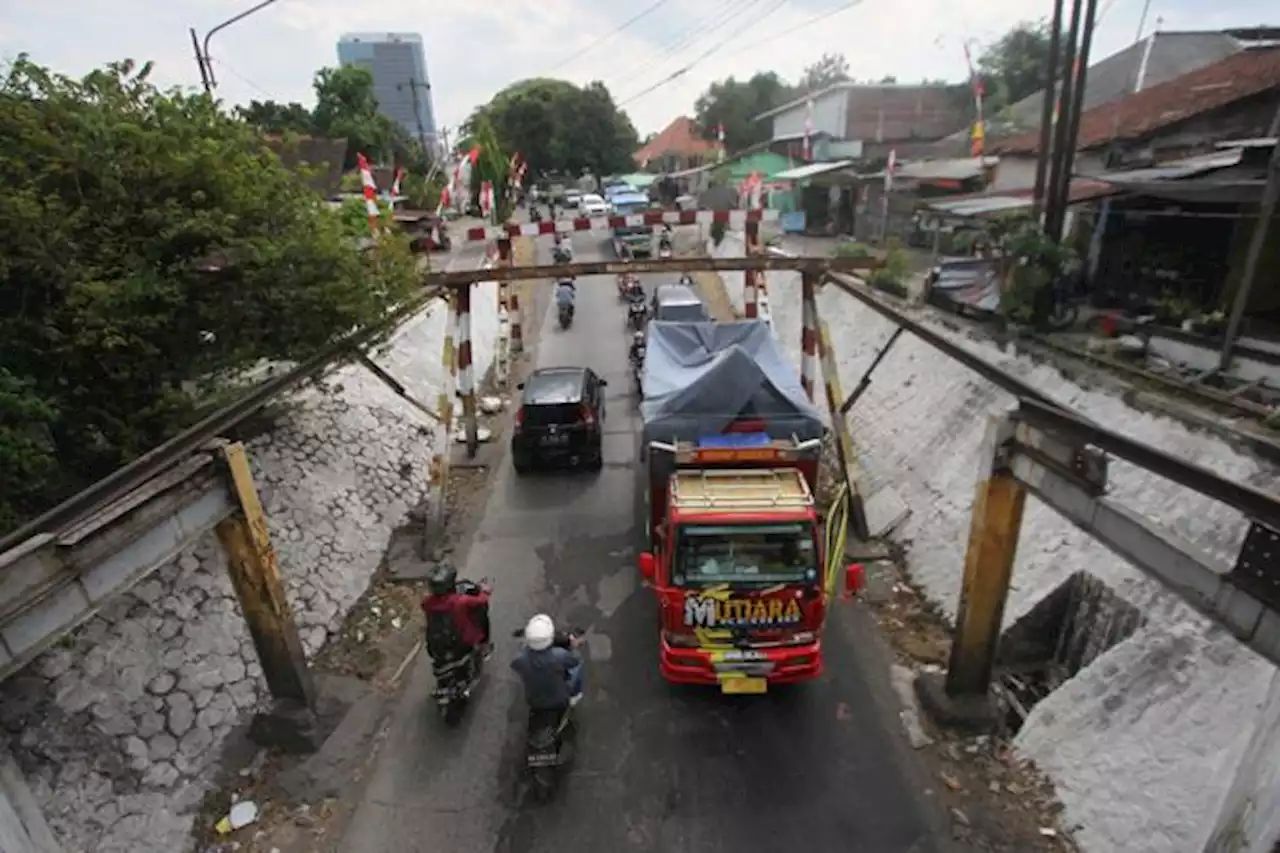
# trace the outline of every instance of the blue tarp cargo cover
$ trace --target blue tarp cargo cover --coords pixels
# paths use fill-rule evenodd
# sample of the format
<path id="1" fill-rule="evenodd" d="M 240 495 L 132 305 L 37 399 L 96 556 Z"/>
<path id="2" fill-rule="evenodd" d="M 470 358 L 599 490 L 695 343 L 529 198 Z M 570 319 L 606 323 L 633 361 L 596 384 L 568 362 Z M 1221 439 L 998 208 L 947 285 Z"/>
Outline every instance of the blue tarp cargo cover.
<path id="1" fill-rule="evenodd" d="M 740 418 L 762 419 L 771 438 L 807 440 L 823 437 L 824 428 L 820 413 L 807 398 L 795 368 L 789 363 L 768 323 L 761 319 L 736 322 L 651 322 L 648 326 L 642 385 L 645 394 L 641 406 L 644 446 L 650 442 L 696 441 L 702 437 L 720 433 L 733 421 Z"/>

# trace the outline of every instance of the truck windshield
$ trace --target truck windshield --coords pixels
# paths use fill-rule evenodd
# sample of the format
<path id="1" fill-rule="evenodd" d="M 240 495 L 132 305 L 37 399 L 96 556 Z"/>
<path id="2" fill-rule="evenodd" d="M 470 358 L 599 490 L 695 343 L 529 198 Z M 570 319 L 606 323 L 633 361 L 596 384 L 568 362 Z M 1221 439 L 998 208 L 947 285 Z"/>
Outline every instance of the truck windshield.
<path id="1" fill-rule="evenodd" d="M 796 523 L 762 525 L 682 526 L 679 531 L 672 577 L 675 586 L 702 586 L 725 583 L 773 584 L 803 582 L 809 583 L 818 581 L 817 549 L 812 531 L 807 525 Z"/>

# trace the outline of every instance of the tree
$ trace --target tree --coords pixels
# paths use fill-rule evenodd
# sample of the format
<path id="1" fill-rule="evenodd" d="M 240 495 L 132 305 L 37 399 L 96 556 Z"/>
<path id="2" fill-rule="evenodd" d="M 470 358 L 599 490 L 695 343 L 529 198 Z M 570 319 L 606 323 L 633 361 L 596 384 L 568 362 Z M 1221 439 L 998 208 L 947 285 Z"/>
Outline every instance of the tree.
<path id="1" fill-rule="evenodd" d="M 476 109 L 463 130 L 473 133 L 480 118 L 487 121 L 504 150 L 520 153 L 534 174 L 555 172 L 577 174 L 585 170 L 604 175 L 633 168 L 632 155 L 638 147 L 636 131 L 629 118 L 616 105 L 609 90 L 600 82 L 593 82 L 582 89 L 566 81 L 546 78 L 533 78 L 515 83 L 500 91 L 488 104 Z"/>
<path id="2" fill-rule="evenodd" d="M 1050 26 L 1045 20 L 1034 22 L 1021 22 L 981 52 L 977 60 L 977 67 L 987 89 L 986 101 L 993 113 L 1045 88 L 1047 69 L 1050 52 Z M 1060 55 L 1058 66 L 1061 72 L 1062 59 Z"/>
<path id="3" fill-rule="evenodd" d="M 377 321 L 418 288 L 406 239 L 388 232 L 371 252 L 358 253 L 340 214 L 328 210 L 302 177 L 286 169 L 253 128 L 204 95 L 158 91 L 148 80 L 150 68 L 123 61 L 76 80 L 54 74 L 22 57 L 0 79 L 0 185 L 0 342 L 0 524 L 7 528 L 102 476 L 191 423 L 204 391 L 217 390 L 222 378 L 261 360 L 301 360 L 352 329 Z"/>
<path id="4" fill-rule="evenodd" d="M 348 146 L 346 168 L 354 168 L 359 153 L 377 163 L 414 162 L 422 160 L 419 147 L 398 124 L 378 113 L 378 103 L 374 94 L 372 74 L 360 66 L 345 66 L 340 68 L 322 68 L 316 74 L 313 84 L 317 101 L 312 116 L 312 125 L 316 133 L 331 138 L 347 138 Z"/>
<path id="5" fill-rule="evenodd" d="M 831 54 L 824 53 L 819 60 L 805 68 L 799 84 L 799 88 L 803 94 L 820 90 L 836 83 L 850 80 L 849 65 L 844 55 L 839 53 Z"/>
<path id="6" fill-rule="evenodd" d="M 698 124 L 708 136 L 716 133 L 719 126 L 724 126 L 726 147 L 730 151 L 736 151 L 769 140 L 772 136 L 772 127 L 768 121 L 754 121 L 760 114 L 784 103 L 794 95 L 793 90 L 773 72 L 761 72 L 746 81 L 739 81 L 732 77 L 712 83 L 695 103 L 695 114 Z"/>
<path id="7" fill-rule="evenodd" d="M 311 134 L 314 130 L 314 122 L 312 112 L 297 102 L 283 104 L 270 100 L 263 102 L 254 100 L 247 106 L 236 108 L 237 114 L 247 122 L 269 133 L 281 134 L 291 132 L 301 134 Z"/>

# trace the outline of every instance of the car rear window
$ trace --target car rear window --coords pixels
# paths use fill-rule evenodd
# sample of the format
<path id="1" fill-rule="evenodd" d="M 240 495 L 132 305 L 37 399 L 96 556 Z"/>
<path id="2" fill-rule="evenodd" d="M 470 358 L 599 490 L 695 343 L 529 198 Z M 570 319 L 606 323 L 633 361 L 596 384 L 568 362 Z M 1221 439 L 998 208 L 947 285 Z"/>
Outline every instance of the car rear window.
<path id="1" fill-rule="evenodd" d="M 658 311 L 658 319 L 663 321 L 678 322 L 699 322 L 708 320 L 709 316 L 704 306 L 700 303 L 661 304 Z"/>
<path id="2" fill-rule="evenodd" d="M 561 404 L 575 405 L 581 401 L 583 378 L 581 371 L 553 371 L 542 373 L 535 373 L 526 380 L 522 398 L 525 405 L 538 406 L 547 406 Z"/>

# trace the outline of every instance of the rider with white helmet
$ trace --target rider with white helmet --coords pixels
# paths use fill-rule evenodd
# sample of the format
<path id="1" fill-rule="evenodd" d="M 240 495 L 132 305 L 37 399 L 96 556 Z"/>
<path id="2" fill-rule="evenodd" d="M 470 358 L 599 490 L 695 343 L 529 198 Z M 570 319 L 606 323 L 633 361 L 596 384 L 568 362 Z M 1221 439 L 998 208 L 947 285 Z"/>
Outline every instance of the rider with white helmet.
<path id="1" fill-rule="evenodd" d="M 583 687 L 582 661 L 571 648 L 572 642 L 568 636 L 558 636 L 553 620 L 545 614 L 537 614 L 529 621 L 523 633 L 524 647 L 511 664 L 511 668 L 520 676 L 529 708 L 533 711 L 550 711 L 564 709 L 577 703 L 581 698 Z"/>

